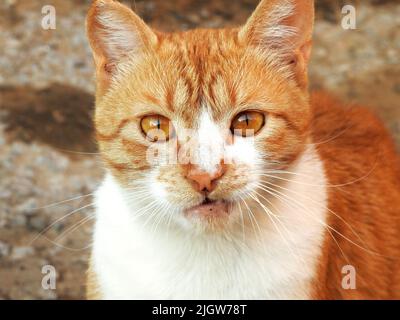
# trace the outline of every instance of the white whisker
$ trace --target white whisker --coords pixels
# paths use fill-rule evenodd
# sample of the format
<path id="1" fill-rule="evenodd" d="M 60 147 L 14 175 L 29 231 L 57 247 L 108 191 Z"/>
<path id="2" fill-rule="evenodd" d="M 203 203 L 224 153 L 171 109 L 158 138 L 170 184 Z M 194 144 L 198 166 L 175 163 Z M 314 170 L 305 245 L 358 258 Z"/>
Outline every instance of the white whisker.
<path id="1" fill-rule="evenodd" d="M 58 222 L 63 220 L 68 217 L 88 207 L 93 206 L 94 203 L 90 203 L 92 204 L 89 204 L 74 210 L 68 213 L 62 217 L 58 219 L 52 223 L 43 230 L 30 241 L 29 245 L 30 245 L 46 232 L 53 226 Z"/>

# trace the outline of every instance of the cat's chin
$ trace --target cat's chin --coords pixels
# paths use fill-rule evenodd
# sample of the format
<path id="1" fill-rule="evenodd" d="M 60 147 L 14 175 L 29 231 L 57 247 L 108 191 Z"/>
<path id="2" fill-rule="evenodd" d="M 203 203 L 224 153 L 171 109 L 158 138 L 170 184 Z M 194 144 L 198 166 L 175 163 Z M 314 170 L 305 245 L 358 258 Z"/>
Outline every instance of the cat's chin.
<path id="1" fill-rule="evenodd" d="M 230 207 L 228 202 L 224 200 L 214 200 L 216 201 L 206 199 L 202 203 L 192 207 L 185 209 L 184 214 L 189 218 L 193 217 L 198 218 L 202 218 L 209 219 L 215 218 L 219 219 L 221 218 L 228 217 L 230 212 Z"/>

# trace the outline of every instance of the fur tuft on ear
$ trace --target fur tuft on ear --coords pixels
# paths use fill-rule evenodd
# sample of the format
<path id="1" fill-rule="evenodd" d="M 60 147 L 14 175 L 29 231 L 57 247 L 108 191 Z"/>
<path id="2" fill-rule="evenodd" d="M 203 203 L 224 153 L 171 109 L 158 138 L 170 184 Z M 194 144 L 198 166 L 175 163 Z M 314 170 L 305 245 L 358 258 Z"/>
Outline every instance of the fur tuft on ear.
<path id="1" fill-rule="evenodd" d="M 239 32 L 239 39 L 251 45 L 257 46 L 262 50 L 267 52 L 270 51 L 276 52 L 281 58 L 284 63 L 293 65 L 296 76 L 301 86 L 307 86 L 306 70 L 311 51 L 313 23 L 314 23 L 314 5 L 313 0 L 262 0 L 254 12 L 245 25 Z"/>
<path id="2" fill-rule="evenodd" d="M 139 54 L 151 46 L 157 44 L 157 36 L 132 10 L 117 1 L 109 0 L 94 0 L 89 10 L 86 21 L 87 34 L 96 65 L 98 82 L 103 81 L 105 86 L 114 72 L 118 63 L 128 56 Z"/>

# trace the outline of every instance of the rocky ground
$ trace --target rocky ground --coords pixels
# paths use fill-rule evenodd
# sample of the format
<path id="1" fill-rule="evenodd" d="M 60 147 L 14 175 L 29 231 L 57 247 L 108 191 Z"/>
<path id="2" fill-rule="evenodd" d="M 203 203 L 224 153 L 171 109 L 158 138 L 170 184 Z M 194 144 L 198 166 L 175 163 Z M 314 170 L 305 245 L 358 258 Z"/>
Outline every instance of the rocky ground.
<path id="1" fill-rule="evenodd" d="M 0 108 L 0 298 L 9 299 L 22 298 L 79 299 L 84 297 L 84 280 L 89 252 L 93 209 L 91 195 L 101 179 L 102 171 L 92 134 L 91 116 L 93 107 L 93 65 L 84 32 L 84 20 L 89 1 L 77 0 L 2 0 L 0 4 Z M 357 26 L 355 30 L 343 30 L 340 22 L 342 1 L 317 1 L 317 17 L 314 50 L 310 70 L 312 88 L 326 88 L 342 98 L 366 104 L 380 115 L 400 145 L 400 5 L 398 1 L 346 1 L 355 5 L 357 12 Z M 124 1 L 130 5 L 149 23 L 159 29 L 167 31 L 197 27 L 218 27 L 242 23 L 254 8 L 258 0 L 209 0 L 205 1 L 185 0 L 166 1 L 158 0 L 140 1 Z M 56 30 L 42 30 L 41 25 L 41 7 L 49 4 L 54 5 L 57 11 Z M 44 290 L 41 285 L 44 265 L 53 265 L 57 273 L 56 290 Z"/>

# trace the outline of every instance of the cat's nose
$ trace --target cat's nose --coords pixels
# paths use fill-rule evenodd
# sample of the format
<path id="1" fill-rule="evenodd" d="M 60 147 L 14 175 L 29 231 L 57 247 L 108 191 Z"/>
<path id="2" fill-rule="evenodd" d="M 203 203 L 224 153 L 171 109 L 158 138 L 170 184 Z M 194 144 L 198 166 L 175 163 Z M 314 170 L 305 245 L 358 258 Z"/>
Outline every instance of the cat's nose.
<path id="1" fill-rule="evenodd" d="M 201 192 L 206 191 L 210 192 L 215 189 L 216 185 L 216 180 L 223 176 L 225 172 L 225 166 L 220 163 L 211 174 L 209 172 L 205 171 L 194 165 L 190 165 L 187 173 L 186 178 L 192 182 L 196 190 Z"/>

